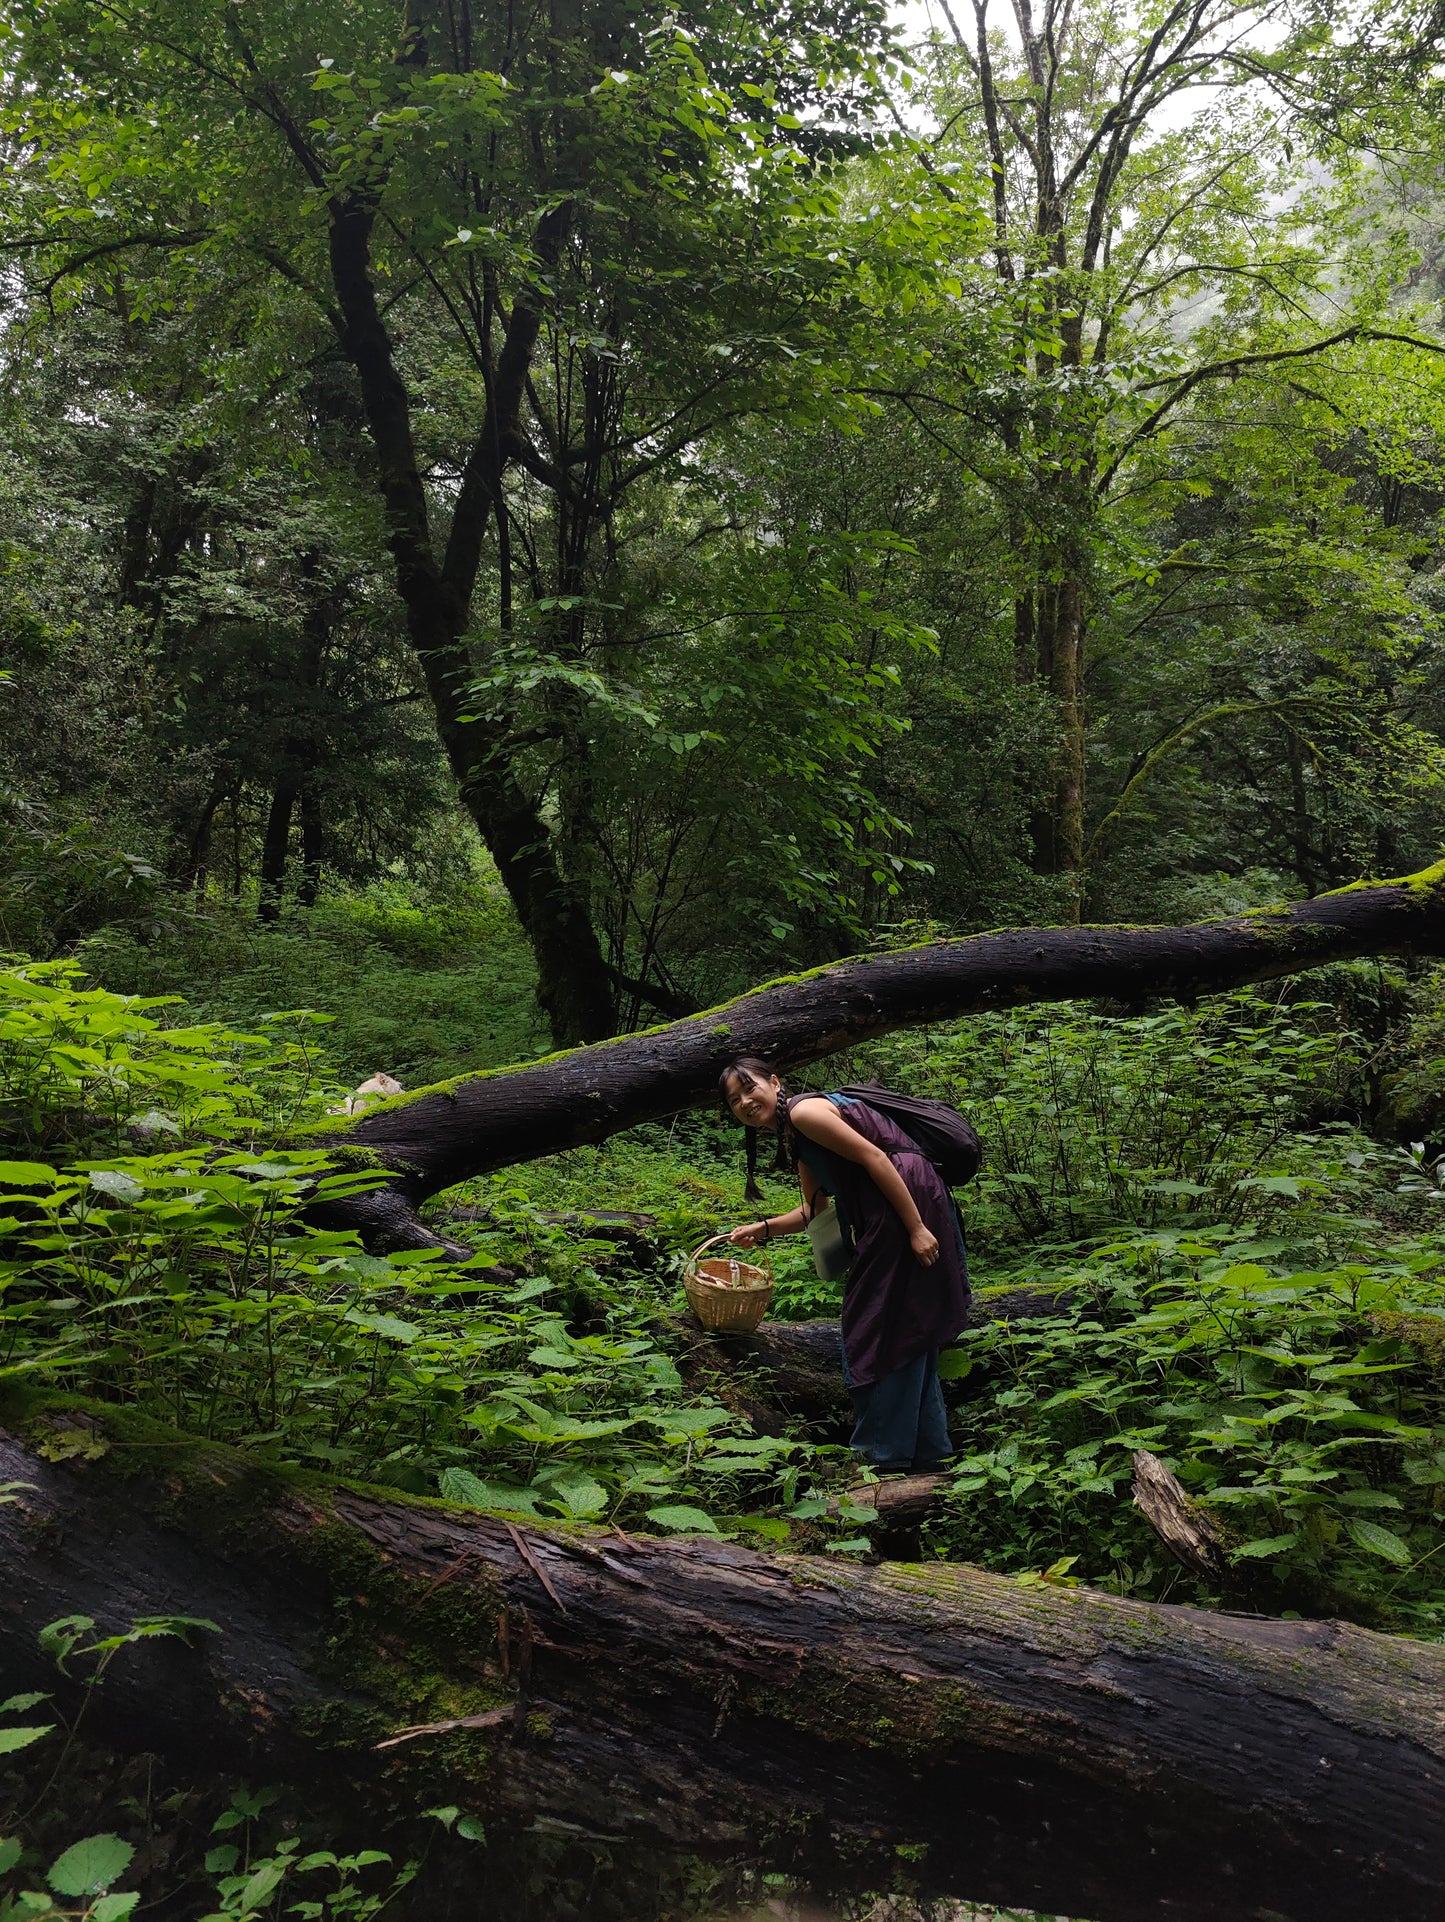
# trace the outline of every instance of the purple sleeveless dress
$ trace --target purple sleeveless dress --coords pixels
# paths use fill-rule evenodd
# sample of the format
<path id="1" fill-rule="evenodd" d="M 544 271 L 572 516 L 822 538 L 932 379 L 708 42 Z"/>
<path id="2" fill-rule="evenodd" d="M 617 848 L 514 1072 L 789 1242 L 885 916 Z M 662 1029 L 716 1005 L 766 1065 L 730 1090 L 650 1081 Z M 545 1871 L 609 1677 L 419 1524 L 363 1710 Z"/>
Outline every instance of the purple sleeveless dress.
<path id="1" fill-rule="evenodd" d="M 796 1134 L 799 1158 L 834 1197 L 854 1251 L 845 1286 L 841 1320 L 844 1356 L 850 1387 L 865 1388 L 956 1339 L 968 1319 L 969 1293 L 962 1243 L 953 1201 L 934 1166 L 898 1126 L 862 1100 L 837 1101 L 840 1118 L 888 1155 L 912 1194 L 922 1220 L 938 1239 L 940 1256 L 930 1268 L 917 1263 L 898 1215 L 864 1168 Z"/>

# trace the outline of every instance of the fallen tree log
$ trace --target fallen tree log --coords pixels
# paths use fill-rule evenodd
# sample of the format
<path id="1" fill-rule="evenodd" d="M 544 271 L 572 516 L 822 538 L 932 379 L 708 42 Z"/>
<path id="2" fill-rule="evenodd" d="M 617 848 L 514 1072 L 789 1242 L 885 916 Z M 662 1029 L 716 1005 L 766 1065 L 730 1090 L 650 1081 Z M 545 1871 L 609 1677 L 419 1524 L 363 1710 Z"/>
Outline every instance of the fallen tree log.
<path id="1" fill-rule="evenodd" d="M 1414 877 L 1327 894 L 1283 908 L 1174 928 L 1111 927 L 1014 930 L 934 943 L 870 958 L 846 960 L 764 986 L 716 1009 L 647 1031 L 561 1053 L 525 1067 L 471 1075 L 374 1104 L 360 1120 L 339 1119 L 311 1137 L 360 1150 L 391 1175 L 388 1185 L 317 1214 L 327 1225 L 356 1227 L 380 1249 L 444 1243 L 415 1212 L 424 1199 L 479 1173 L 605 1139 L 626 1128 L 713 1100 L 721 1067 L 738 1053 L 754 1053 L 793 1068 L 904 1026 L 951 1018 L 968 1011 L 1082 997 L 1189 997 L 1294 973 L 1331 961 L 1377 953 L 1445 954 L 1445 867 L 1444 863 Z"/>
<path id="2" fill-rule="evenodd" d="M 345 1782 L 355 1798 L 463 1803 L 501 1835 L 510 1822 L 780 1866 L 823 1885 L 886 1888 L 900 1869 L 922 1889 L 1118 1922 L 1356 1922 L 1364 1914 L 1433 1922 L 1445 1900 L 1445 1651 L 1336 1623 L 1245 1619 L 1003 1579 L 943 1564 L 864 1568 L 703 1540 L 635 1539 L 597 1529 L 547 1530 L 385 1493 L 267 1475 L 253 1460 L 94 1408 L 86 1419 L 109 1453 L 54 1463 L 39 1452 L 33 1416 L 0 1425 L 0 1476 L 16 1498 L 0 1508 L 0 1656 L 8 1686 L 65 1690 L 35 1648 L 43 1624 L 81 1609 L 111 1631 L 142 1615 L 208 1616 L 221 1632 L 127 1649 L 92 1698 L 89 1726 L 119 1746 L 321 1786 Z"/>

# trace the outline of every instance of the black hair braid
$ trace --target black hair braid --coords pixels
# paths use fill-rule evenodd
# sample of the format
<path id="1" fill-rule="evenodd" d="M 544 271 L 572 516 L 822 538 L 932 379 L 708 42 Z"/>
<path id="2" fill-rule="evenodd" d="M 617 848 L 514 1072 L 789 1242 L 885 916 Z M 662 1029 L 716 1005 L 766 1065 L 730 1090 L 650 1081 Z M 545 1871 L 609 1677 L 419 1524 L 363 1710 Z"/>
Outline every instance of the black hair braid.
<path id="1" fill-rule="evenodd" d="M 745 1154 L 746 1176 L 744 1198 L 748 1203 L 761 1202 L 764 1198 L 757 1181 L 758 1131 L 748 1126 L 745 1130 Z"/>

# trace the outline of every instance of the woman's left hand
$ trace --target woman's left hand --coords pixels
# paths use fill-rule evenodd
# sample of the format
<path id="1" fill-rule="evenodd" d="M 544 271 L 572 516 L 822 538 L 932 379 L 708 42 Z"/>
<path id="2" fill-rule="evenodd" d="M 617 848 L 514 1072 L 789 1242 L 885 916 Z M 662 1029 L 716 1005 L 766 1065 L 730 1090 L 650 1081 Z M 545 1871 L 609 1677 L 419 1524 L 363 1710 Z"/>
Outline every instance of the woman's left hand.
<path id="1" fill-rule="evenodd" d="M 921 1223 L 911 1232 L 909 1238 L 912 1251 L 916 1260 L 924 1267 L 931 1267 L 938 1259 L 940 1250 L 937 1238 L 927 1226 Z"/>

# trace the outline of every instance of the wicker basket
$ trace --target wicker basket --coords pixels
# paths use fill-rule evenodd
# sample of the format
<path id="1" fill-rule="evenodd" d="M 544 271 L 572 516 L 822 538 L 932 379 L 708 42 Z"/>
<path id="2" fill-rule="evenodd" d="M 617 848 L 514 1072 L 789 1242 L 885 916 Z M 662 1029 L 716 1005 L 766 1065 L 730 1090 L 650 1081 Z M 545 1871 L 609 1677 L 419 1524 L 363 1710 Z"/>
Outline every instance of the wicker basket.
<path id="1" fill-rule="evenodd" d="M 719 1234 L 704 1242 L 688 1259 L 684 1267 L 684 1287 L 690 1305 L 704 1329 L 729 1333 L 753 1333 L 764 1317 L 775 1291 L 772 1279 L 765 1269 L 733 1257 L 715 1257 L 701 1261 L 704 1250 L 727 1237 Z"/>

